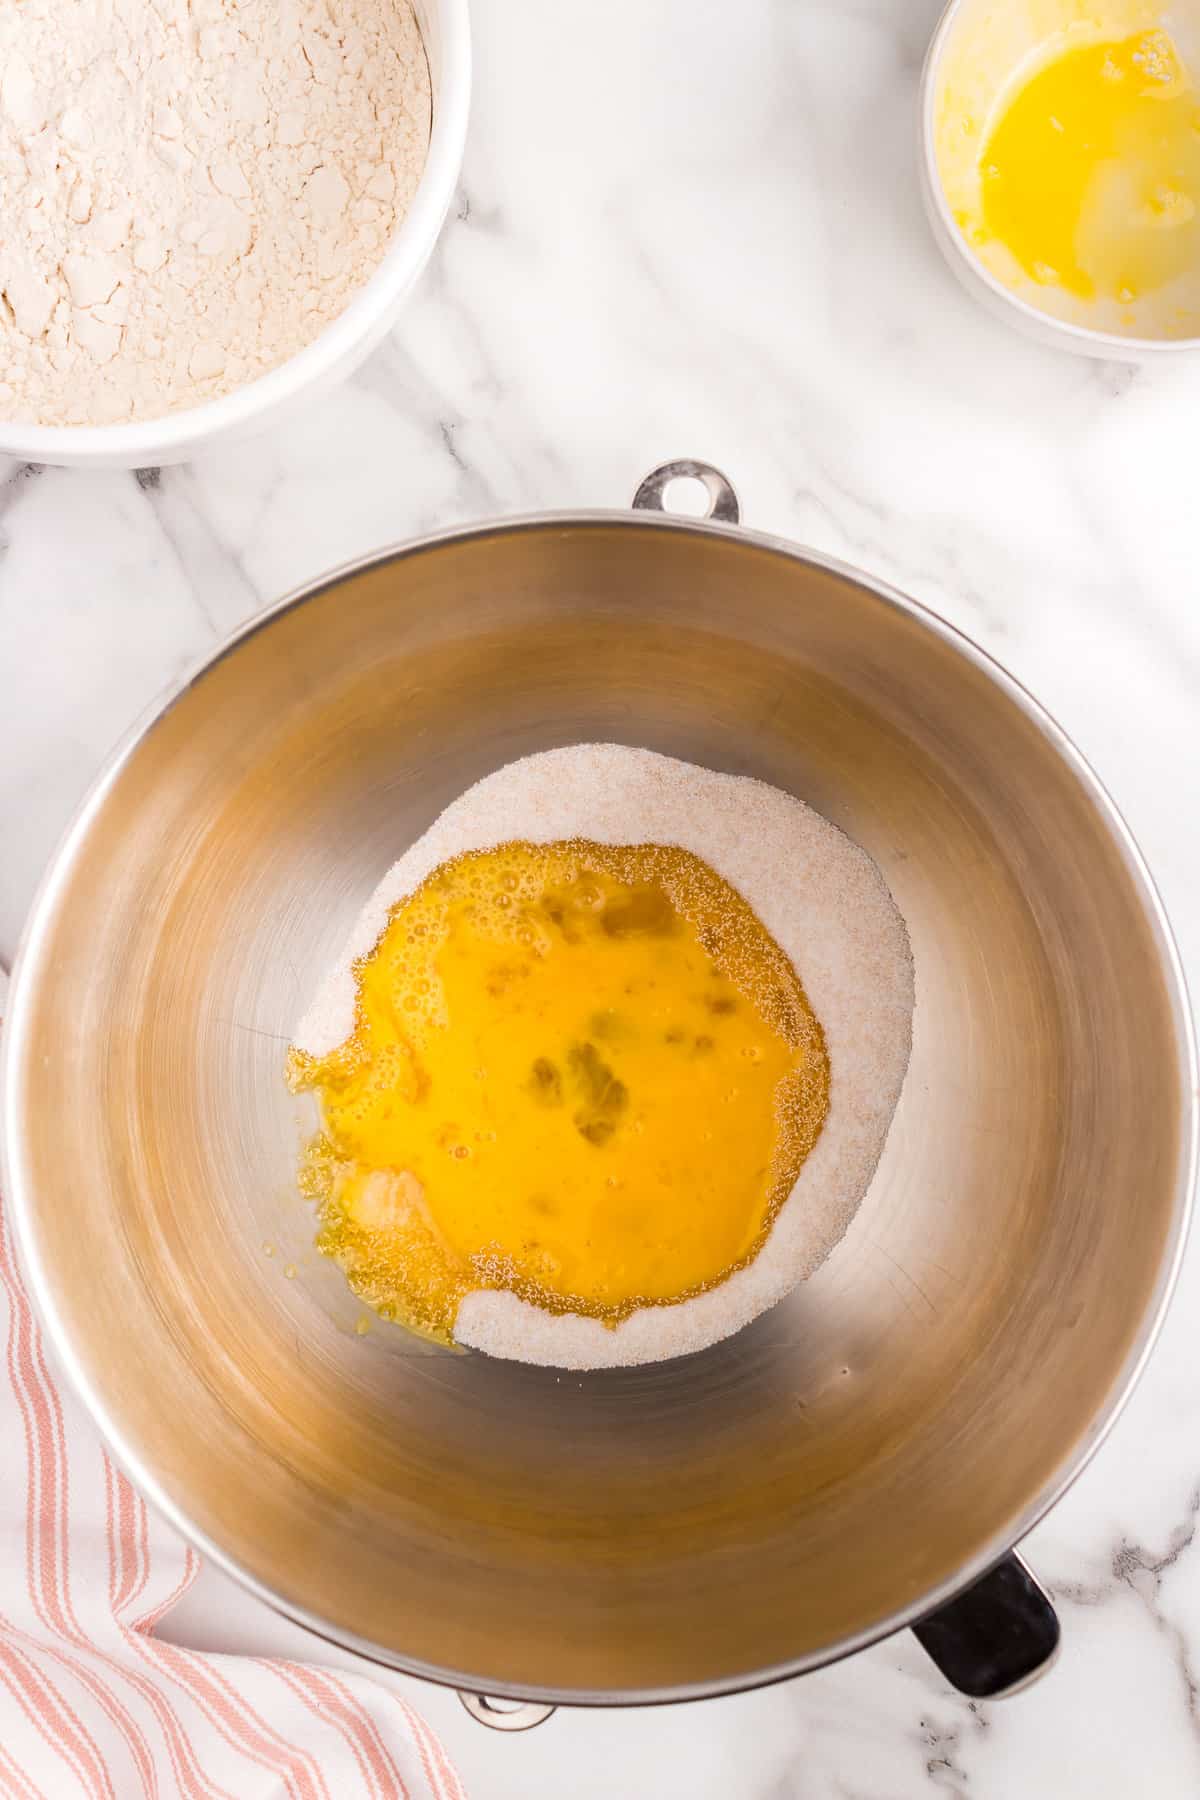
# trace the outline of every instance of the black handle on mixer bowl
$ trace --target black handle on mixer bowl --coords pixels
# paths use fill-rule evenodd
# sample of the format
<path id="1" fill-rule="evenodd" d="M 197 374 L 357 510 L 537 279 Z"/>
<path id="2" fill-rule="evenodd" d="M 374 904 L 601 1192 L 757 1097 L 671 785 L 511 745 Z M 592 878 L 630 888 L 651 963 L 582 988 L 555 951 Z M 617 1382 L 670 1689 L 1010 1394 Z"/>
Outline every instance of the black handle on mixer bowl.
<path id="1" fill-rule="evenodd" d="M 1046 1670 L 1054 1660 L 1061 1637 L 1060 1624 L 1049 1596 L 1019 1557 L 1012 1552 L 979 1581 L 912 1628 L 917 1639 L 949 1683 L 970 1698 L 998 1698 L 1020 1689 Z"/>

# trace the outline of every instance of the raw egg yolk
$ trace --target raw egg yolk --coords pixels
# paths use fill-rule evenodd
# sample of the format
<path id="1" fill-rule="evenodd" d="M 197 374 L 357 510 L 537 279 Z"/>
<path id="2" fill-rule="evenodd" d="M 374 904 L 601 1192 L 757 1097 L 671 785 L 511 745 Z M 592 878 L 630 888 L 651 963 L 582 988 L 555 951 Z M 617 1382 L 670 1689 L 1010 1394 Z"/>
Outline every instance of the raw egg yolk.
<path id="1" fill-rule="evenodd" d="M 337 1258 L 358 1294 L 383 1314 L 447 1342 L 463 1295 L 482 1288 L 507 1288 L 550 1312 L 576 1311 L 615 1324 L 639 1306 L 672 1303 L 713 1287 L 756 1255 L 820 1130 L 828 1107 L 829 1072 L 823 1037 L 793 967 L 743 899 L 703 861 L 681 849 L 567 841 L 541 846 L 517 842 L 447 862 L 394 909 L 379 943 L 357 966 L 357 1019 L 350 1039 L 321 1060 L 291 1051 L 289 1081 L 318 1095 L 323 1129 L 305 1153 L 301 1185 L 321 1206 L 320 1248 Z"/>
<path id="2" fill-rule="evenodd" d="M 980 161 L 984 231 L 1005 246 L 1031 278 L 1083 298 L 1100 297 L 1130 303 L 1195 267 L 1200 251 L 1195 207 L 1200 188 L 1200 109 L 1185 70 L 1167 33 L 1157 29 L 1118 41 L 1073 48 L 1057 56 L 1019 88 L 987 138 Z"/>

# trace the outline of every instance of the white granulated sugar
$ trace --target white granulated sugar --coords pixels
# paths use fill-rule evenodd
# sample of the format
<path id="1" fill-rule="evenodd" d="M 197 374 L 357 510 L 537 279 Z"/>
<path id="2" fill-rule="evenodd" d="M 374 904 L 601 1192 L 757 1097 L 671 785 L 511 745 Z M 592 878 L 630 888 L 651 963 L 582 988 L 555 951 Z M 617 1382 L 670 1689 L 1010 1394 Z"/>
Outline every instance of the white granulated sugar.
<path id="1" fill-rule="evenodd" d="M 615 745 L 580 745 L 527 757 L 486 777 L 451 805 L 381 881 L 297 1032 L 297 1046 L 319 1056 L 341 1044 L 354 1028 L 354 962 L 375 947 L 393 906 L 413 892 L 433 869 L 457 855 L 514 840 L 542 843 L 579 837 L 613 845 L 670 844 L 698 855 L 739 892 L 793 963 L 826 1037 L 831 1069 L 830 1109 L 821 1133 L 757 1258 L 713 1290 L 673 1305 L 641 1308 L 612 1330 L 590 1316 L 549 1314 L 507 1291 L 477 1291 L 463 1298 L 454 1330 L 459 1343 L 499 1356 L 572 1370 L 641 1363 L 698 1351 L 743 1327 L 815 1270 L 845 1233 L 878 1163 L 908 1066 L 915 976 L 905 924 L 875 863 L 844 834 L 796 798 L 754 780 L 716 773 L 649 752 Z"/>
<path id="2" fill-rule="evenodd" d="M 375 271 L 415 192 L 427 155 L 431 114 L 429 71 L 410 0 L 3 0 L 0 20 L 0 419 L 47 425 L 95 424 L 151 418 L 216 397 L 258 377 L 310 343 Z"/>

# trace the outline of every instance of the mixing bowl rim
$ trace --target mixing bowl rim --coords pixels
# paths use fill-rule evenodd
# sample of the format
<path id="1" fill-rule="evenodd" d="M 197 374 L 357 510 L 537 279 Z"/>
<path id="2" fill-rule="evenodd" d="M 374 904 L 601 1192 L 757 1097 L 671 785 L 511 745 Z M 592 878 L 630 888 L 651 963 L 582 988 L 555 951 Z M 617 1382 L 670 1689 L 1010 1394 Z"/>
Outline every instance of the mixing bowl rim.
<path id="1" fill-rule="evenodd" d="M 147 707 L 110 753 L 61 837 L 33 898 L 13 968 L 0 1050 L 0 1169 L 31 1291 L 60 1365 L 126 1475 L 185 1540 L 273 1610 L 326 1641 L 372 1662 L 439 1685 L 517 1700 L 592 1707 L 662 1704 L 713 1698 L 764 1686 L 831 1665 L 921 1620 L 973 1585 L 1027 1535 L 1078 1478 L 1115 1423 L 1150 1357 L 1174 1291 L 1188 1235 L 1196 1185 L 1200 1120 L 1196 1038 L 1183 966 L 1164 906 L 1136 840 L 1103 782 L 1061 726 L 1021 683 L 963 632 L 889 583 L 842 561 L 768 533 L 688 518 L 615 509 L 541 512 L 450 528 L 370 552 L 298 587 L 236 629 Z M 274 1592 L 190 1520 L 183 1504 L 171 1499 L 111 1418 L 56 1306 L 50 1273 L 40 1255 L 32 1174 L 22 1156 L 20 1126 L 29 1076 L 24 1041 L 38 985 L 40 954 L 54 904 L 94 818 L 126 766 L 154 728 L 210 670 L 273 622 L 354 576 L 457 544 L 550 530 L 554 532 L 612 528 L 689 534 L 786 557 L 853 583 L 875 599 L 918 623 L 998 686 L 1065 762 L 1107 825 L 1157 939 L 1179 1051 L 1181 1157 L 1169 1237 L 1137 1339 L 1109 1392 L 1050 1481 L 949 1578 L 910 1603 L 833 1646 L 738 1675 L 651 1689 L 583 1690 L 513 1684 L 493 1674 L 454 1670 L 405 1658 L 329 1623 Z"/>

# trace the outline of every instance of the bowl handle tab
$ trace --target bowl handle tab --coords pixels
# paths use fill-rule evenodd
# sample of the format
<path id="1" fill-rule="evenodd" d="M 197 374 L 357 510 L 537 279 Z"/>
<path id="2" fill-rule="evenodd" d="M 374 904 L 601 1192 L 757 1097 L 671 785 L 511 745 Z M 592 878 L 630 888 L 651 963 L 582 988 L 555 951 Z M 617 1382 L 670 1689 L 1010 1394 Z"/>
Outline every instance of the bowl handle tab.
<path id="1" fill-rule="evenodd" d="M 735 525 L 740 521 L 740 506 L 736 492 L 727 477 L 713 465 L 690 459 L 666 462 L 653 470 L 639 485 L 632 504 L 634 510 L 654 511 Z M 666 489 L 676 480 L 701 484 L 707 496 L 706 509 L 694 515 L 689 508 L 682 512 L 666 498 Z"/>
<path id="2" fill-rule="evenodd" d="M 1020 1557 L 1011 1552 L 981 1579 L 912 1628 L 919 1642 L 950 1684 L 971 1698 L 999 1698 L 1019 1690 L 1047 1670 L 1054 1660 L 1060 1643 L 1060 1624 L 1050 1598 Z"/>
<path id="3" fill-rule="evenodd" d="M 458 1689 L 459 1698 L 469 1715 L 478 1722 L 492 1729 L 508 1732 L 525 1731 L 545 1722 L 557 1710 L 554 1705 L 540 1703 L 502 1700 Z"/>

